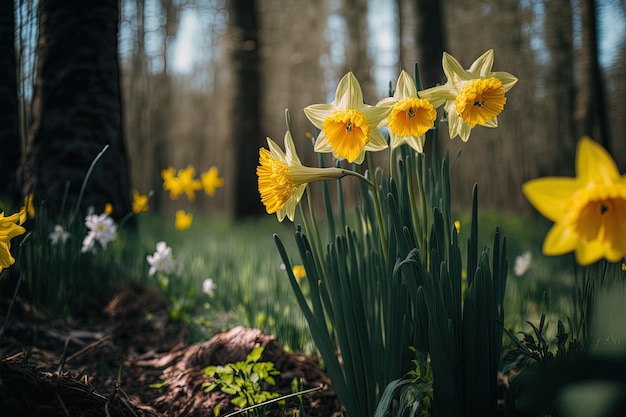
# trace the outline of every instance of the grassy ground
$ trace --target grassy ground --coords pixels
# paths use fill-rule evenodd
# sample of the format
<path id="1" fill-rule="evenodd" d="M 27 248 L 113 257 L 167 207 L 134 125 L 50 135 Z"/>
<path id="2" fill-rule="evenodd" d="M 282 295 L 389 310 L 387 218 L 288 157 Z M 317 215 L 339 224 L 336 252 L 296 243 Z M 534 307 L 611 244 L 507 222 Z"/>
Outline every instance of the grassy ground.
<path id="1" fill-rule="evenodd" d="M 157 241 L 164 240 L 172 247 L 174 255 L 185 264 L 185 272 L 179 281 L 170 280 L 170 290 L 179 300 L 186 297 L 197 323 L 204 323 L 208 332 L 215 331 L 237 324 L 256 327 L 273 334 L 290 350 L 310 352 L 314 349 L 306 323 L 300 312 L 272 238 L 272 233 L 278 233 L 289 249 L 294 227 L 290 222 L 278 223 L 274 216 L 241 222 L 234 222 L 219 216 L 195 218 L 191 229 L 181 232 L 174 229 L 170 222 L 156 216 L 142 216 L 140 220 L 141 244 L 146 254 L 151 254 Z M 536 323 L 544 312 L 555 329 L 558 318 L 566 322 L 568 317 L 574 319 L 573 277 L 570 257 L 546 258 L 541 253 L 541 243 L 550 225 L 545 219 L 531 215 L 523 216 L 492 212 L 482 212 L 479 221 L 481 248 L 492 243 L 494 229 L 498 226 L 507 238 L 510 271 L 507 284 L 505 326 L 515 331 L 528 330 L 527 319 Z M 523 276 L 516 276 L 513 272 L 514 257 L 530 250 L 533 259 L 530 268 Z M 466 242 L 470 222 L 468 214 L 461 213 L 457 216 L 461 222 L 460 242 Z M 205 278 L 212 278 L 216 285 L 215 295 L 211 298 L 201 293 L 202 283 Z M 207 335 L 200 330 L 194 337 L 202 338 Z M 144 275 L 147 276 L 147 264 L 144 260 Z"/>

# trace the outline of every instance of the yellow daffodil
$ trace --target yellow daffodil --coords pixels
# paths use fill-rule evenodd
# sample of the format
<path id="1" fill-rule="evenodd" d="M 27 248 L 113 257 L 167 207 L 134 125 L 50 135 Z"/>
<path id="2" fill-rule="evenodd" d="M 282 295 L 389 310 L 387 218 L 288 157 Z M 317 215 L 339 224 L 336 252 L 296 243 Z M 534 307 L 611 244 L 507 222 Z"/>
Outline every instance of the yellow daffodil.
<path id="1" fill-rule="evenodd" d="M 543 253 L 547 255 L 559 255 L 574 251 L 579 265 L 587 265 L 604 258 L 612 262 L 619 262 L 626 254 L 626 175 L 621 177 L 614 161 L 605 149 L 588 137 L 584 137 L 579 141 L 576 158 L 576 178 L 550 177 L 531 180 L 523 185 L 523 191 L 527 198 L 540 213 L 555 223 L 548 233 L 543 244 Z"/>
<path id="2" fill-rule="evenodd" d="M 295 278 L 300 279 L 302 279 L 306 277 L 306 271 L 303 265 L 295 265 L 292 267 L 292 271 L 293 273 Z"/>
<path id="3" fill-rule="evenodd" d="M 149 197 L 146 195 L 142 195 L 137 189 L 132 190 L 132 195 L 133 199 L 131 208 L 133 213 L 136 214 L 147 211 L 149 207 L 148 205 Z"/>
<path id="4" fill-rule="evenodd" d="M 0 215 L 0 271 L 5 268 L 10 267 L 15 261 L 10 252 L 10 240 L 15 237 L 25 233 L 25 228 L 20 225 L 26 221 L 26 207 L 24 206 L 20 211 L 5 218 L 3 211 Z"/>
<path id="5" fill-rule="evenodd" d="M 202 184 L 199 180 L 195 179 L 195 169 L 191 166 L 186 167 L 188 168 L 178 170 L 178 175 L 176 175 L 176 171 L 174 168 L 170 167 L 161 171 L 161 174 L 164 182 L 163 185 L 164 190 L 170 191 L 170 198 L 174 200 L 178 199 L 184 192 L 187 196 L 189 201 L 195 201 L 195 191 L 202 189 Z"/>
<path id="6" fill-rule="evenodd" d="M 429 100 L 436 108 L 445 103 L 450 139 L 460 136 L 463 141 L 468 141 L 472 128 L 478 125 L 494 128 L 498 126 L 497 117 L 502 111 L 506 102 L 505 94 L 517 83 L 518 79 L 508 72 L 491 72 L 494 59 L 493 50 L 488 50 L 475 61 L 467 71 L 463 68 L 457 59 L 444 52 L 442 62 L 447 81 L 444 85 L 433 87 L 419 92 L 419 96 Z"/>
<path id="7" fill-rule="evenodd" d="M 189 201 L 195 201 L 195 190 L 202 190 L 202 184 L 199 180 L 195 179 L 195 169 L 189 165 L 186 169 L 180 169 L 178 172 L 178 178 L 182 185 L 182 187 Z"/>
<path id="8" fill-rule="evenodd" d="M 314 147 L 315 152 L 332 152 L 337 159 L 346 159 L 350 163 L 355 162 L 359 164 L 363 162 L 366 151 L 377 151 L 387 148 L 387 143 L 383 135 L 376 127 L 389 113 L 392 108 L 372 106 L 364 104 L 362 91 L 357 79 L 351 71 L 340 80 L 336 90 L 334 102 L 327 104 L 316 104 L 305 107 L 304 111 L 309 120 L 321 131 L 316 140 Z"/>
<path id="9" fill-rule="evenodd" d="M 184 192 L 181 181 L 176 177 L 176 171 L 173 167 L 169 167 L 166 169 L 161 170 L 161 174 L 163 181 L 163 189 L 170 192 L 170 199 L 174 200 L 179 198 L 179 196 Z"/>
<path id="10" fill-rule="evenodd" d="M 296 151 L 291 135 L 288 130 L 284 138 L 285 152 L 283 152 L 277 144 L 269 138 L 267 138 L 269 150 L 261 148 L 259 152 L 259 165 L 256 171 L 258 178 L 258 187 L 262 202 L 266 208 L 268 214 L 276 213 L 278 220 L 282 222 L 286 216 L 293 222 L 296 207 L 304 193 L 307 183 L 315 181 L 337 179 L 345 175 L 343 170 L 338 168 L 318 168 L 306 167 L 302 165 Z"/>
<path id="11" fill-rule="evenodd" d="M 209 170 L 201 174 L 201 183 L 204 190 L 205 194 L 211 196 L 215 195 L 216 189 L 224 185 L 224 179 L 218 176 L 218 167 L 211 167 Z"/>
<path id="12" fill-rule="evenodd" d="M 34 197 L 33 193 L 30 193 L 25 196 L 24 201 L 24 205 L 26 208 L 26 213 L 28 214 L 28 218 L 35 218 L 36 213 L 34 203 Z"/>
<path id="13" fill-rule="evenodd" d="M 388 127 L 390 134 L 390 146 L 393 149 L 403 144 L 407 144 L 418 152 L 423 152 L 423 147 L 425 140 L 425 133 L 433 127 L 437 114 L 433 105 L 427 100 L 418 97 L 414 80 L 407 72 L 403 70 L 398 79 L 393 97 L 386 98 L 378 102 L 376 106 L 392 106 L 391 111 L 387 118 L 383 119 L 378 127 Z"/>
<path id="14" fill-rule="evenodd" d="M 178 210 L 175 215 L 175 228 L 180 231 L 183 231 L 187 229 L 191 226 L 193 220 L 193 216 L 191 213 L 187 213 L 183 210 Z"/>

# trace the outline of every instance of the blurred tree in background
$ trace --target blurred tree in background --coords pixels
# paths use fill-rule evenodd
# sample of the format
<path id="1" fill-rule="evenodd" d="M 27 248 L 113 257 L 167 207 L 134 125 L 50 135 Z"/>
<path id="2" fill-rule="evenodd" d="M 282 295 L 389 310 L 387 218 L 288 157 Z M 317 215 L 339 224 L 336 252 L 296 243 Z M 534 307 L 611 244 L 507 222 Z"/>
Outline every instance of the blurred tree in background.
<path id="1" fill-rule="evenodd" d="M 280 142 L 285 132 L 284 109 L 290 108 L 294 138 L 304 164 L 317 165 L 317 157 L 305 132 L 315 133 L 301 113 L 304 105 L 330 101 L 337 82 L 346 71 L 353 71 L 362 83 L 366 102 L 374 103 L 385 96 L 402 68 L 410 72 L 418 61 L 425 86 L 444 81 L 441 65 L 441 51 L 448 51 L 467 66 L 487 49 L 495 49 L 495 70 L 506 67 L 521 79 L 510 94 L 498 129 L 477 128 L 469 144 L 441 139 L 441 151 L 463 152 L 453 166 L 454 203 L 467 206 L 473 182 L 481 184 L 481 205 L 519 211 L 531 209 L 519 190 L 523 181 L 543 175 L 571 175 L 574 150 L 580 134 L 590 133 L 612 151 L 622 171 L 626 170 L 626 143 L 618 133 L 626 129 L 626 54 L 624 0 L 444 0 L 328 0 L 309 2 L 286 0 L 231 2 L 224 0 L 120 0 L 119 20 L 108 17 L 119 25 L 119 58 L 123 108 L 123 126 L 128 153 L 130 184 L 142 192 L 156 191 L 150 206 L 163 213 L 170 213 L 186 202 L 171 202 L 161 188 L 160 170 L 170 165 L 178 169 L 191 165 L 199 172 L 216 165 L 226 180 L 224 190 L 211 198 L 200 198 L 189 207 L 197 211 L 225 211 L 238 218 L 261 212 L 254 174 L 259 146 L 263 146 L 266 135 Z M 33 80 L 31 68 L 52 68 L 49 73 L 65 74 L 74 66 L 89 67 L 94 61 L 87 56 L 68 61 L 68 46 L 33 60 L 38 21 L 33 18 L 38 0 L 16 0 L 19 82 L 23 106 L 34 113 L 22 112 L 34 142 L 41 125 L 38 118 L 46 90 Z M 82 102 L 83 110 L 102 115 L 116 112 L 110 101 Z M 74 118 L 61 136 L 85 134 L 82 117 Z M 99 57 L 98 66 L 111 71 L 116 58 L 110 53 L 112 41 L 109 36 L 107 62 Z M 65 67 L 47 67 L 38 61 L 61 58 Z M 80 13 L 80 6 L 64 1 L 65 15 Z M 73 19 L 71 24 L 83 31 L 91 18 Z M 106 123 L 108 133 L 115 131 L 120 121 L 113 116 Z M 81 161 L 90 160 L 100 139 L 91 142 L 95 149 L 79 156 Z M 92 126 L 93 135 L 105 135 L 102 124 Z M 92 22 L 91 32 L 100 32 L 103 22 Z M 54 109 L 68 101 L 56 96 Z M 65 163 L 78 173 L 78 165 Z M 613 49 L 605 49 L 609 39 Z M 83 38 L 93 37 L 84 31 Z"/>
<path id="2" fill-rule="evenodd" d="M 92 162 L 105 146 L 110 147 L 98 162 L 89 179 L 81 205 L 83 209 L 90 207 L 101 213 L 108 202 L 114 207 L 112 215 L 118 221 L 130 212 L 130 184 L 127 170 L 126 149 L 122 134 L 122 114 L 117 53 L 117 42 L 119 9 L 117 0 L 100 0 L 92 2 L 63 2 L 51 0 L 41 0 L 38 5 L 39 25 L 36 72 L 32 105 L 32 122 L 29 128 L 22 176 L 24 193 L 33 193 L 37 202 L 44 202 L 51 216 L 59 215 L 64 203 L 66 211 L 74 208 L 78 202 L 80 189 Z"/>
<path id="3" fill-rule="evenodd" d="M 2 185 L 0 189 L 0 196 L 5 198 L 14 203 L 20 200 L 21 194 L 17 185 L 16 175 L 21 157 L 21 147 L 20 142 L 17 71 L 17 62 L 15 44 L 15 16 L 14 3 L 10 1 L 0 2 L 0 63 L 3 63 L 0 67 L 0 143 L 2 147 L 0 154 L 0 175 Z"/>

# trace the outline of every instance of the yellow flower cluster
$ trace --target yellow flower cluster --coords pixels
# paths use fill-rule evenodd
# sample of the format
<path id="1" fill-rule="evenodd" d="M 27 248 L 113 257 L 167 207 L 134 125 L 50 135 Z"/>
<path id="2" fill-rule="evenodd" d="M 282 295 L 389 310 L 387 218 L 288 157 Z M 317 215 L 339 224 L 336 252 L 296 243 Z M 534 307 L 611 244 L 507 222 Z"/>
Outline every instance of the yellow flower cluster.
<path id="1" fill-rule="evenodd" d="M 443 53 L 443 70 L 447 78 L 446 84 L 417 92 L 416 82 L 405 70 L 400 73 L 393 96 L 379 101 L 375 106 L 364 104 L 361 86 L 353 73 L 349 72 L 340 80 L 335 93 L 335 100 L 329 104 L 313 104 L 304 108 L 304 113 L 314 126 L 320 130 L 315 142 L 314 151 L 333 154 L 335 158 L 359 164 L 364 161 L 366 151 L 379 151 L 390 147 L 394 149 L 406 143 L 418 152 L 423 152 L 426 132 L 434 127 L 437 116 L 436 108 L 445 104 L 451 139 L 457 136 L 467 142 L 471 129 L 477 125 L 497 127 L 497 117 L 504 108 L 506 101 L 505 94 L 517 82 L 517 78 L 507 72 L 492 72 L 493 51 L 489 50 L 476 60 L 468 70 L 464 70 L 457 60 L 447 53 Z M 303 194 L 308 182 L 339 178 L 350 173 L 334 168 L 325 168 L 326 174 L 301 165 L 289 132 L 286 133 L 284 154 L 268 137 L 269 151 L 261 148 L 257 170 L 259 190 L 262 202 L 269 214 L 276 213 L 280 222 L 286 217 L 293 221 L 295 209 Z M 381 132 L 380 128 L 387 128 L 390 136 L 389 145 Z"/>
<path id="2" fill-rule="evenodd" d="M 11 239 L 25 233 L 25 228 L 21 226 L 26 220 L 26 207 L 24 206 L 20 211 L 5 218 L 4 212 L 0 212 L 0 271 L 5 268 L 9 267 L 15 263 L 15 260 L 10 252 L 11 245 L 10 244 Z"/>
<path id="3" fill-rule="evenodd" d="M 163 189 L 170 192 L 170 199 L 177 200 L 182 194 L 186 195 L 189 201 L 195 201 L 196 195 L 196 191 L 203 190 L 207 196 L 214 196 L 217 189 L 224 185 L 224 179 L 219 177 L 217 167 L 212 167 L 208 170 L 200 174 L 200 179 L 196 179 L 196 172 L 194 167 L 188 166 L 187 168 L 176 171 L 174 167 L 169 167 L 161 171 L 161 175 L 163 180 Z M 175 221 L 175 226 L 177 230 L 187 230 L 191 225 L 193 218 L 192 214 L 187 213 L 183 210 L 177 210 Z"/>

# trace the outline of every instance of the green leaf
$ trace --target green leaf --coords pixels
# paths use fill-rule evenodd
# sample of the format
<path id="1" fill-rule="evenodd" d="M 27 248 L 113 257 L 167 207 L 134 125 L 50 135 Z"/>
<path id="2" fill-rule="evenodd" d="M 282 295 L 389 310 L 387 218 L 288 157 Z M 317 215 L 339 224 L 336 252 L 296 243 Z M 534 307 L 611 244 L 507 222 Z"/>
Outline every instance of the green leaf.
<path id="1" fill-rule="evenodd" d="M 260 358 L 264 350 L 264 347 L 261 346 L 254 348 L 248 355 L 246 359 L 249 362 L 257 362 Z"/>

